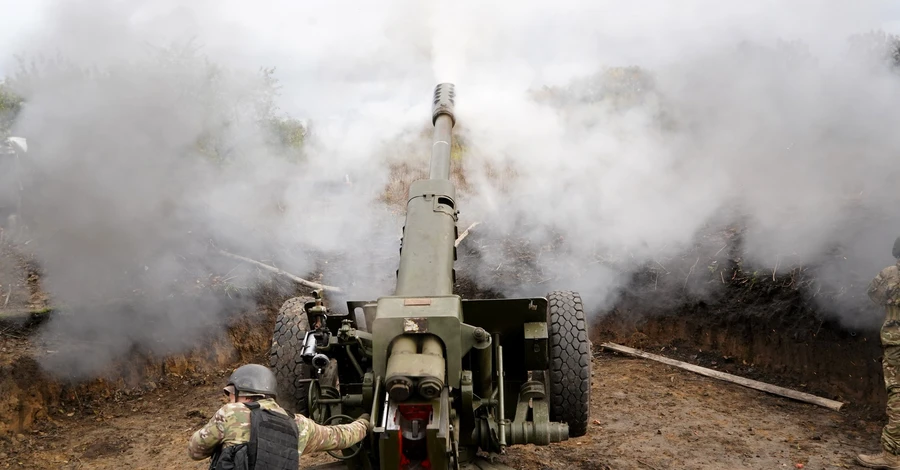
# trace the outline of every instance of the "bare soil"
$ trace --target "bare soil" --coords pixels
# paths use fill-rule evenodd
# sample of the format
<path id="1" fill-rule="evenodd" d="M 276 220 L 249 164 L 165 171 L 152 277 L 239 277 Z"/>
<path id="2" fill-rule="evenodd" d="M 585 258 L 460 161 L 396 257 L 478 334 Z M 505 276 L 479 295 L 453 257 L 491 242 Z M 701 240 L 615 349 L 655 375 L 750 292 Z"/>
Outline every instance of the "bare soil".
<path id="1" fill-rule="evenodd" d="M 23 313 L 34 311 L 41 311 L 47 308 L 48 297 L 40 288 L 40 269 L 31 257 L 14 248 L 6 239 L 6 232 L 0 227 L 0 313 L 14 313 L 21 317 Z M 1 321 L 4 316 L 0 316 Z"/>
<path id="2" fill-rule="evenodd" d="M 57 393 L 58 400 L 43 400 L 42 418 L 27 429 L 0 438 L 0 468 L 47 469 L 109 469 L 128 468 L 141 469 L 170 468 L 203 469 L 208 468 L 208 461 L 194 462 L 187 457 L 186 446 L 190 435 L 207 421 L 221 404 L 221 384 L 238 363 L 265 361 L 266 343 L 258 341 L 268 330 L 269 323 L 264 320 L 253 324 L 252 330 L 241 327 L 231 329 L 232 338 L 251 347 L 250 354 L 239 354 L 216 361 L 202 360 L 197 356 L 170 359 L 165 371 L 154 375 L 144 370 L 143 377 L 149 377 L 141 388 L 129 388 L 116 383 L 108 384 L 96 382 Z M 32 378 L 41 378 L 37 372 Z"/>
<path id="3" fill-rule="evenodd" d="M 712 379 L 651 361 L 598 352 L 593 363 L 592 412 L 593 425 L 587 436 L 545 448 L 535 447 L 510 450 L 509 463 L 528 470 L 573 468 L 596 469 L 712 469 L 733 468 L 756 469 L 786 468 L 831 469 L 852 467 L 852 457 L 860 448 L 877 444 L 877 428 L 874 423 L 860 423 L 851 415 L 788 400 Z"/>
<path id="4" fill-rule="evenodd" d="M 586 436 L 546 447 L 531 446 L 513 447 L 500 460 L 522 470 L 561 469 L 652 469 L 681 468 L 708 469 L 735 468 L 758 469 L 783 468 L 832 469 L 852 467 L 852 456 L 858 451 L 877 446 L 879 422 L 861 420 L 851 413 L 833 411 L 722 382 L 650 361 L 597 350 L 593 361 L 592 424 Z M 155 390 L 60 404 L 32 429 L 0 440 L 0 467 L 25 469 L 206 468 L 207 462 L 193 462 L 186 455 L 186 444 L 192 432 L 204 424 L 221 403 L 219 389 L 228 372 L 222 369 L 219 373 L 183 375 L 172 373 L 159 381 Z M 334 460 L 326 454 L 303 457 L 302 467 Z"/>

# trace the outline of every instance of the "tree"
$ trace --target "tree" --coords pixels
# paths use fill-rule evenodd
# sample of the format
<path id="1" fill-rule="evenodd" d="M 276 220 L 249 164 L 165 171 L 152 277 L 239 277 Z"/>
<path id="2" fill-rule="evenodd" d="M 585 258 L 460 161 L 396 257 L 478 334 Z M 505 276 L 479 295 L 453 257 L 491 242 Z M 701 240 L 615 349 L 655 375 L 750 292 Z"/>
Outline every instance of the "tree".
<path id="1" fill-rule="evenodd" d="M 249 133 L 255 133 L 268 148 L 270 154 L 293 159 L 300 158 L 309 130 L 301 121 L 280 111 L 276 103 L 280 93 L 280 86 L 274 68 L 261 68 L 255 73 L 227 68 L 211 61 L 192 40 L 149 49 L 148 53 L 98 67 L 85 67 L 58 55 L 50 59 L 39 57 L 27 61 L 20 57 L 17 72 L 0 85 L 0 133 L 7 131 L 18 116 L 23 104 L 36 94 L 53 95 L 54 88 L 74 86 L 105 90 L 103 99 L 114 103 L 117 91 L 123 102 L 131 99 L 133 93 L 146 94 L 162 91 L 173 114 L 181 112 L 194 113 L 202 123 L 202 128 L 198 131 L 193 150 L 199 155 L 223 164 L 236 155 Z"/>
<path id="2" fill-rule="evenodd" d="M 865 33 L 852 35 L 848 40 L 850 57 L 857 60 L 872 61 L 878 64 L 886 64 L 895 69 L 900 68 L 900 37 L 880 30 Z"/>
<path id="3" fill-rule="evenodd" d="M 5 81 L 0 83 L 0 139 L 8 136 L 9 130 L 15 120 L 21 109 L 23 101 L 21 97 L 13 91 Z"/>

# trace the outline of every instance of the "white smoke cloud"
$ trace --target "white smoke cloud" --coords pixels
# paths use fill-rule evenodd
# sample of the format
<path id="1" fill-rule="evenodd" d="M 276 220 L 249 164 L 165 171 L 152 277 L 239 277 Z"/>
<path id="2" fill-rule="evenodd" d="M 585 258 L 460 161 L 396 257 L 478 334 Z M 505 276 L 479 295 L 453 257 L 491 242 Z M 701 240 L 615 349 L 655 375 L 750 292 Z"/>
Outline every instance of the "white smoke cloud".
<path id="1" fill-rule="evenodd" d="M 607 308 L 629 275 L 597 259 L 627 257 L 630 268 L 682 252 L 709 223 L 738 214 L 749 223 L 744 246 L 748 262 L 769 265 L 774 257 L 785 266 L 819 262 L 836 243 L 844 246 L 852 267 L 827 264 L 822 271 L 834 286 L 873 275 L 889 260 L 889 243 L 898 231 L 894 129 L 900 114 L 890 105 L 900 92 L 900 79 L 846 59 L 847 37 L 895 21 L 887 2 L 751 2 L 581 1 L 496 3 L 391 1 L 374 4 L 345 1 L 302 2 L 166 1 L 149 2 L 77 1 L 32 3 L 27 29 L 5 53 L 58 55 L 82 67 L 110 71 L 101 81 L 65 71 L 49 73 L 27 90 L 28 103 L 15 129 L 34 142 L 42 185 L 32 196 L 36 244 L 53 295 L 82 310 L 102 299 L 119 298 L 138 284 L 150 299 L 167 299 L 180 282 L 234 267 L 203 252 L 209 239 L 303 275 L 316 268 L 317 254 L 341 261 L 339 268 L 327 267 L 325 282 L 349 287 L 354 298 L 370 298 L 391 293 L 401 219 L 375 200 L 391 177 L 387 162 L 403 160 L 426 169 L 429 146 L 415 137 L 428 122 L 432 86 L 445 80 L 457 84 L 459 130 L 467 142 L 466 179 L 472 186 L 461 199 L 462 227 L 481 219 L 497 233 L 522 235 L 541 247 L 563 238 L 567 251 L 542 260 L 546 283 L 508 288 L 506 295 L 539 294 L 551 288 L 579 288 L 593 312 Z M 201 299 L 80 315 L 78 333 L 122 337 L 119 346 L 95 359 L 99 363 L 134 344 L 189 343 L 219 318 L 220 299 Z M 231 109 L 260 87 L 255 69 L 272 66 L 283 88 L 277 103 L 288 114 L 311 122 L 315 138 L 301 163 L 278 157 L 280 150 L 252 121 L 253 109 Z M 571 86 L 577 96 L 598 95 L 597 85 L 622 86 L 623 80 L 590 78 L 605 67 L 633 65 L 654 73 L 654 83 L 632 82 L 647 89 L 623 93 L 635 101 L 583 100 L 556 107 L 532 98 L 544 86 Z M 193 39 L 223 71 L 215 87 L 204 86 L 208 70 L 196 62 L 162 65 L 151 56 L 154 48 Z M 816 64 L 780 63 L 771 56 L 735 51 L 742 40 L 776 48 L 778 39 L 804 41 Z M 221 168 L 189 155 L 196 138 L 221 127 L 231 164 Z M 487 250 L 479 266 L 466 265 L 467 274 L 484 281 L 498 264 L 515 262 L 506 253 Z M 483 164 L 513 166 L 516 176 L 502 182 L 484 172 Z M 397 148 L 416 148 L 414 154 L 394 154 Z M 12 70 L 8 56 L 1 70 Z M 353 186 L 340 184 L 350 174 Z"/>

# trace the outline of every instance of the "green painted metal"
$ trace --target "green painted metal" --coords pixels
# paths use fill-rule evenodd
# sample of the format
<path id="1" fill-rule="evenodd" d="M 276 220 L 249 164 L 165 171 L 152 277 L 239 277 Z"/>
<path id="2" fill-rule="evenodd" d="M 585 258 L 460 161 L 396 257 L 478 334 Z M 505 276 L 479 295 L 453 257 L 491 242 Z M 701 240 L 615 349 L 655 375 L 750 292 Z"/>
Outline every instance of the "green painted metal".
<path id="1" fill-rule="evenodd" d="M 337 332 L 326 345 L 316 349 L 340 360 L 341 400 L 327 402 L 336 408 L 331 412 L 355 415 L 370 411 L 374 431 L 360 455 L 343 462 L 346 469 L 402 469 L 405 447 L 427 443 L 427 453 L 432 469 L 508 469 L 504 466 L 477 456 L 478 452 L 499 453 L 508 445 L 531 444 L 544 445 L 569 438 L 567 424 L 550 422 L 549 400 L 548 301 L 544 297 L 492 300 L 465 300 L 454 293 L 458 213 L 455 188 L 449 179 L 456 93 L 452 84 L 443 83 L 435 87 L 432 110 L 433 134 L 429 178 L 410 185 L 395 291 L 391 294 L 372 300 L 346 302 L 349 314 L 328 313 L 327 328 Z"/>
<path id="2" fill-rule="evenodd" d="M 547 322 L 529 322 L 524 324 L 524 359 L 525 367 L 529 370 L 543 370 L 549 367 L 549 359 L 548 340 L 549 336 Z"/>

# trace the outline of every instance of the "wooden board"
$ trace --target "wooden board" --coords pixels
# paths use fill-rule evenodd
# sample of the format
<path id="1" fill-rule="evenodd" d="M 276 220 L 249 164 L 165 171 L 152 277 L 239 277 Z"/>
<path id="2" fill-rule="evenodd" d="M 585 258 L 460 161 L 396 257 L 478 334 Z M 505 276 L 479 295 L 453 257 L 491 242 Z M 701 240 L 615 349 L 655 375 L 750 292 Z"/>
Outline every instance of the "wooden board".
<path id="1" fill-rule="evenodd" d="M 841 402 L 820 397 L 814 395 L 761 382 L 672 359 L 613 343 L 602 343 L 601 347 L 633 356 L 649 359 L 669 365 L 681 368 L 702 375 L 738 384 L 747 387 L 821 406 L 838 412 L 845 404 Z"/>

